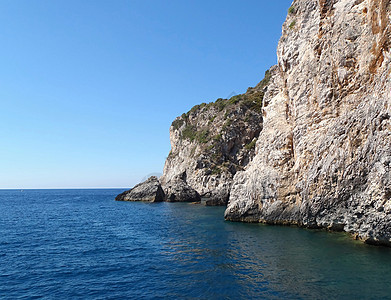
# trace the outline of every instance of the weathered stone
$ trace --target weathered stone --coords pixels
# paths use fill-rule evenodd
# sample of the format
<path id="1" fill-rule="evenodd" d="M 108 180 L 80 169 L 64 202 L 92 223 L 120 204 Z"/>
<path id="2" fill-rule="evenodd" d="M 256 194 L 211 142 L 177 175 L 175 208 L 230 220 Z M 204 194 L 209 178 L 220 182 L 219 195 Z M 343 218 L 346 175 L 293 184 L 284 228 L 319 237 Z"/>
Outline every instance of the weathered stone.
<path id="1" fill-rule="evenodd" d="M 234 221 L 261 222 L 276 224 L 296 224 L 311 228 L 326 228 L 332 230 L 344 230 L 369 243 L 391 245 L 391 174 L 390 170 L 391 156 L 391 20 L 391 2 L 387 0 L 334 0 L 330 1 L 306 0 L 297 0 L 293 2 L 294 13 L 288 15 L 278 47 L 278 65 L 272 69 L 272 79 L 264 99 L 263 114 L 263 129 L 257 140 L 255 157 L 246 167 L 244 171 L 235 174 L 225 218 Z"/>
<path id="2" fill-rule="evenodd" d="M 121 201 L 140 201 L 155 202 L 159 202 L 164 201 L 165 196 L 162 188 L 157 177 L 152 176 L 144 182 L 137 185 L 133 188 L 118 195 L 114 200 Z"/>
<path id="3" fill-rule="evenodd" d="M 177 118 L 172 124 L 170 129 L 171 151 L 166 161 L 161 181 L 164 186 L 174 178 L 181 176 L 184 181 L 201 195 L 208 195 L 207 205 L 227 205 L 229 193 L 234 175 L 248 164 L 254 154 L 256 138 L 262 129 L 262 116 L 261 111 L 263 96 L 267 88 L 269 73 L 267 73 L 264 80 L 254 88 L 249 88 L 246 94 L 235 96 L 229 99 L 219 99 L 213 103 L 197 105 L 187 113 Z"/>
<path id="4" fill-rule="evenodd" d="M 167 159 L 161 181 L 167 193 L 166 201 L 199 201 L 201 194 L 207 205 L 224 205 L 229 200 L 225 215 L 226 220 L 275 224 L 293 224 L 310 228 L 323 228 L 351 233 L 356 238 L 374 244 L 391 245 L 391 52 L 391 2 L 387 0 L 295 0 L 283 26 L 282 36 L 277 49 L 278 65 L 271 68 L 262 82 L 242 95 L 228 99 L 219 99 L 214 103 L 198 105 L 174 121 L 170 129 L 171 151 Z M 151 188 L 135 188 L 118 196 L 118 200 L 164 199 L 164 194 L 156 178 Z"/>
<path id="5" fill-rule="evenodd" d="M 217 189 L 202 195 L 202 198 L 205 199 L 205 205 L 208 206 L 226 206 L 228 202 L 229 197 L 229 193 L 231 185 L 232 182 L 228 182 L 224 185 L 222 185 Z"/>
<path id="6" fill-rule="evenodd" d="M 197 191 L 195 190 L 186 183 L 182 178 L 176 177 L 164 185 L 164 190 L 166 195 L 165 200 L 165 201 L 170 202 L 200 202 L 201 198 Z"/>

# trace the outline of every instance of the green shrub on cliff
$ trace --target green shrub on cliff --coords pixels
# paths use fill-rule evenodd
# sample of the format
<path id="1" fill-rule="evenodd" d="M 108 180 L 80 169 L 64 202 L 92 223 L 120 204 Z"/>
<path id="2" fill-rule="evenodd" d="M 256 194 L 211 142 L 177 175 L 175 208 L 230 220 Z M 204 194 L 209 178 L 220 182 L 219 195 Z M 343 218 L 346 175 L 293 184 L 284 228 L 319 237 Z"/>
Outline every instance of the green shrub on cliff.
<path id="1" fill-rule="evenodd" d="M 228 105 L 234 105 L 238 103 L 241 99 L 241 96 L 243 95 L 236 95 L 232 97 L 228 100 Z"/>
<path id="2" fill-rule="evenodd" d="M 221 141 L 222 137 L 222 134 L 220 133 L 216 135 L 213 137 L 213 138 L 215 142 L 217 142 Z"/>
<path id="3" fill-rule="evenodd" d="M 211 135 L 209 130 L 212 122 L 217 118 L 223 117 L 222 113 L 224 113 L 225 122 L 219 131 L 227 131 L 231 126 L 234 120 L 238 119 L 238 123 L 242 120 L 239 114 L 240 114 L 244 111 L 246 115 L 243 121 L 248 122 L 251 120 L 250 116 L 255 114 L 252 112 L 261 113 L 262 109 L 264 95 L 271 78 L 270 70 L 266 70 L 264 78 L 255 88 L 249 88 L 245 94 L 236 95 L 228 99 L 219 98 L 215 102 L 198 104 L 191 108 L 188 112 L 183 114 L 172 123 L 172 127 L 176 130 L 181 130 L 181 138 L 189 140 L 191 142 L 195 141 L 201 144 L 207 144 L 212 141 L 216 145 L 221 138 L 221 134 L 215 135 Z M 205 114 L 210 118 L 204 128 L 196 128 L 195 121 L 199 118 L 198 114 L 200 114 L 201 119 L 205 119 Z M 251 149 L 256 145 L 251 143 L 245 147 L 251 147 L 247 149 Z M 208 149 L 212 149 L 214 145 L 209 145 Z"/>
<path id="4" fill-rule="evenodd" d="M 222 129 L 223 131 L 227 131 L 227 130 L 231 125 L 233 122 L 233 120 L 231 119 L 227 119 L 227 120 L 223 126 Z"/>
<path id="5" fill-rule="evenodd" d="M 220 98 L 216 100 L 217 101 L 211 104 L 211 105 L 216 107 L 219 111 L 221 111 L 225 108 L 227 104 L 227 100 L 222 98 Z"/>
<path id="6" fill-rule="evenodd" d="M 197 129 L 192 125 L 188 125 L 188 123 L 184 129 L 183 129 L 181 134 L 182 138 L 184 138 L 190 140 L 191 142 L 194 141 L 197 135 Z"/>
<path id="7" fill-rule="evenodd" d="M 173 121 L 171 126 L 175 129 L 173 130 L 178 130 L 184 123 L 184 122 L 183 118 L 179 118 Z"/>
<path id="8" fill-rule="evenodd" d="M 291 22 L 289 26 L 290 29 L 293 29 L 295 27 L 296 23 L 295 19 L 294 21 Z"/>
<path id="9" fill-rule="evenodd" d="M 215 166 L 214 165 L 214 169 L 213 167 L 211 174 L 212 172 L 212 175 L 220 175 L 222 171 L 221 170 L 219 167 Z"/>
<path id="10" fill-rule="evenodd" d="M 249 143 L 250 144 L 245 145 L 245 149 L 250 150 L 255 149 L 256 143 L 256 139 L 255 139 L 253 140 Z"/>
<path id="11" fill-rule="evenodd" d="M 205 103 L 201 103 L 201 104 L 193 106 L 186 114 L 187 118 L 190 114 L 196 113 L 202 109 L 203 108 L 209 105 Z"/>
<path id="12" fill-rule="evenodd" d="M 210 138 L 209 134 L 209 130 L 207 129 L 205 130 L 203 130 L 197 133 L 197 138 L 198 142 L 203 143 L 204 143 L 204 144 L 209 142 Z"/>
<path id="13" fill-rule="evenodd" d="M 196 127 L 192 125 L 187 124 L 180 134 L 183 139 L 187 139 L 191 141 L 191 142 L 196 141 L 199 143 L 204 144 L 208 143 L 211 139 L 209 129 L 205 129 L 198 131 Z"/>
<path id="14" fill-rule="evenodd" d="M 267 70 L 262 81 L 254 88 L 249 88 L 247 93 L 234 96 L 228 99 L 219 98 L 214 102 L 206 103 L 202 103 L 193 107 L 186 113 L 182 114 L 182 119 L 187 120 L 190 114 L 194 114 L 205 108 L 206 109 L 214 108 L 221 112 L 225 109 L 227 109 L 224 116 L 228 116 L 229 112 L 228 109 L 237 105 L 242 105 L 257 112 L 261 112 L 262 103 L 264 95 L 264 88 L 269 84 L 271 77 L 270 70 Z M 210 123 L 211 122 L 215 121 L 216 115 L 209 119 Z"/>
<path id="15" fill-rule="evenodd" d="M 261 89 L 265 88 L 269 83 L 271 78 L 270 68 L 269 70 L 265 71 L 264 77 L 262 81 L 259 84 L 259 88 Z"/>
<path id="16" fill-rule="evenodd" d="M 242 105 L 246 107 L 259 113 L 261 113 L 262 109 L 262 105 L 263 101 L 264 93 L 265 92 L 261 91 L 260 92 L 245 96 L 242 101 Z"/>
<path id="17" fill-rule="evenodd" d="M 209 119 L 209 120 L 211 123 L 216 119 L 217 115 L 214 115 L 214 116 Z"/>

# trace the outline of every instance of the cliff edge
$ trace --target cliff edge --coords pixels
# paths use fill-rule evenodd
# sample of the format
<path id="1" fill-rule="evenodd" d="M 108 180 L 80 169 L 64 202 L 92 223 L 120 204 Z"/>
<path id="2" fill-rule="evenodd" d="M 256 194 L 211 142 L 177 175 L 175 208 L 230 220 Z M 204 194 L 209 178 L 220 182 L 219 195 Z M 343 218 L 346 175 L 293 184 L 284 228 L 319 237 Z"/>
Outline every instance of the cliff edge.
<path id="1" fill-rule="evenodd" d="M 303 226 L 309 228 L 323 228 L 347 232 L 368 243 L 391 246 L 391 63 L 391 0 L 295 0 L 289 9 L 277 50 L 278 64 L 266 72 L 264 80 L 244 94 L 206 104 L 197 105 L 174 121 L 170 129 L 171 151 L 166 161 L 163 175 L 160 179 L 166 201 L 205 200 L 207 205 L 226 205 L 225 218 L 232 221 L 257 222 Z"/>
<path id="2" fill-rule="evenodd" d="M 295 224 L 311 228 L 326 228 L 348 232 L 369 243 L 391 245 L 391 178 L 390 173 L 391 151 L 391 94 L 391 66 L 390 62 L 391 26 L 390 16 L 391 2 L 384 0 L 295 0 L 289 10 L 278 47 L 278 69 L 271 81 L 270 92 L 265 95 L 263 110 L 263 129 L 257 140 L 254 158 L 243 172 L 239 172 L 235 175 L 225 216 L 226 220 L 280 224 Z"/>
<path id="3" fill-rule="evenodd" d="M 255 144 L 263 125 L 262 111 L 263 99 L 270 81 L 271 72 L 267 71 L 263 80 L 255 87 L 250 89 L 244 94 L 234 96 L 229 99 L 218 99 L 214 102 L 197 105 L 188 112 L 175 119 L 170 128 L 171 151 L 165 163 L 163 175 L 160 180 L 166 191 L 171 187 L 176 185 L 177 178 L 180 178 L 199 193 L 207 205 L 227 205 L 234 175 L 245 168 L 254 156 Z"/>

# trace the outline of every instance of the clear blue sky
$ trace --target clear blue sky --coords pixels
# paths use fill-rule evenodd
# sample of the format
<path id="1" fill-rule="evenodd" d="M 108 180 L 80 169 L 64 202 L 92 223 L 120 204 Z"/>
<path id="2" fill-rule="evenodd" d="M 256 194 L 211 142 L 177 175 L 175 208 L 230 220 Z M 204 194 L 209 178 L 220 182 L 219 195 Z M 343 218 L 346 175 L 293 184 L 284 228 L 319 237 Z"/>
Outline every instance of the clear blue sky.
<path id="1" fill-rule="evenodd" d="M 83 0 L 33 0 L 1 0 L 0 5 L 0 63 L 0 188 L 130 187 L 150 173 L 162 171 L 165 159 L 170 150 L 169 127 L 174 118 L 201 102 L 210 102 L 220 97 L 225 98 L 233 92 L 241 93 L 261 80 L 266 69 L 276 63 L 276 47 L 291 0 L 208 1 L 160 0 L 115 1 Z"/>

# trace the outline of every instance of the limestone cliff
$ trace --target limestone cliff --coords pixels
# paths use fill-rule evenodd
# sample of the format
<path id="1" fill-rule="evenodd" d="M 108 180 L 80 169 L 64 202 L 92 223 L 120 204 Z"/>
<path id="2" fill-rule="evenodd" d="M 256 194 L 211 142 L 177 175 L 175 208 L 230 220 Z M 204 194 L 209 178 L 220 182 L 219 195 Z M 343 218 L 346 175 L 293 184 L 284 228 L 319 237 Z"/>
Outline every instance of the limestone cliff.
<path id="1" fill-rule="evenodd" d="M 167 194 L 176 186 L 179 178 L 198 192 L 202 197 L 207 199 L 206 205 L 226 205 L 234 175 L 245 167 L 253 157 L 256 139 L 262 129 L 262 102 L 270 77 L 270 71 L 265 73 L 265 78 L 254 88 L 249 88 L 246 94 L 235 96 L 229 99 L 219 99 L 215 102 L 195 106 L 187 113 L 174 120 L 170 129 L 170 136 L 172 149 L 166 161 L 161 182 Z"/>
<path id="2" fill-rule="evenodd" d="M 279 64 L 270 69 L 263 80 L 254 88 L 250 88 L 245 94 L 207 104 L 197 105 L 174 121 L 170 127 L 171 151 L 166 161 L 161 182 L 165 201 L 197 201 L 206 197 L 208 205 L 228 205 L 225 214 L 226 220 L 275 224 L 294 224 L 306 227 L 346 231 L 367 242 L 391 246 L 391 55 L 391 0 L 295 0 L 289 9 L 277 51 Z"/>
<path id="3" fill-rule="evenodd" d="M 327 228 L 346 231 L 367 242 L 391 245 L 391 175 L 390 171 L 391 155 L 391 56 L 390 52 L 391 38 L 391 2 L 387 0 L 295 0 L 289 10 L 278 47 L 278 62 L 263 101 L 263 129 L 257 139 L 254 158 L 244 170 L 235 174 L 225 218 L 234 221 L 261 222 L 276 224 L 293 224 L 313 228 Z"/>

